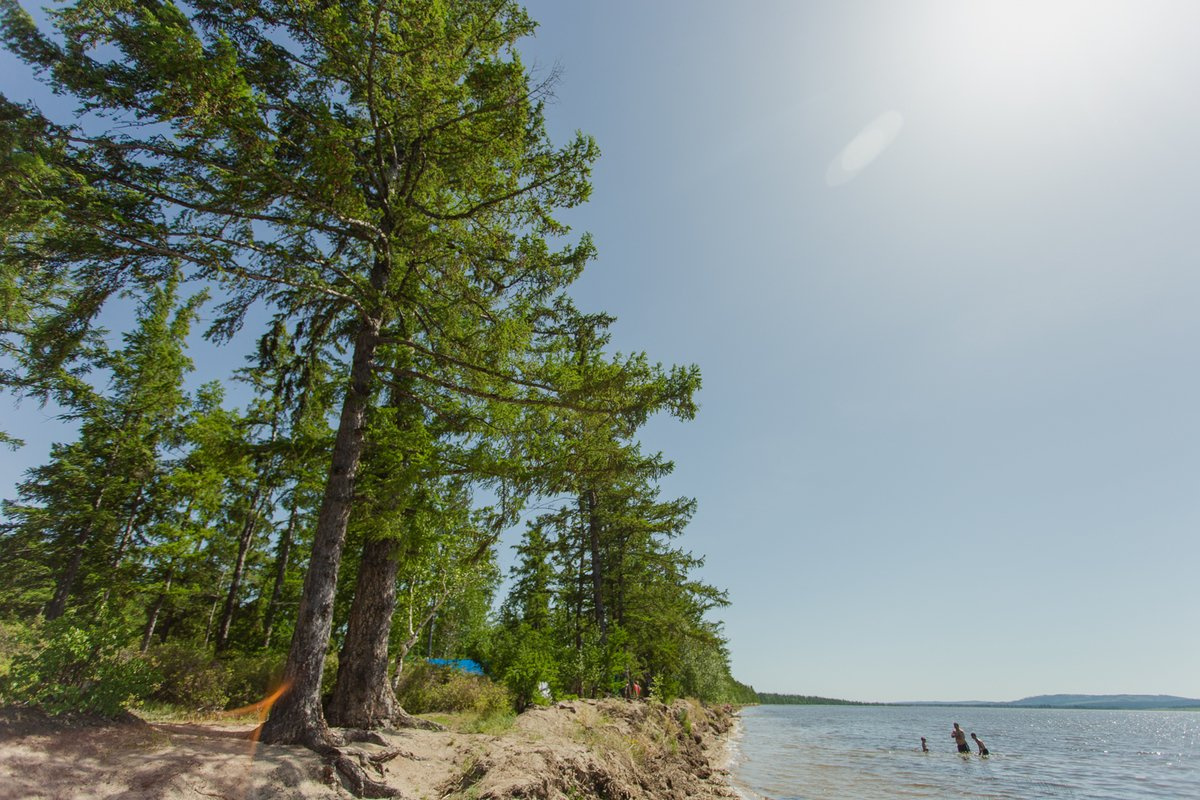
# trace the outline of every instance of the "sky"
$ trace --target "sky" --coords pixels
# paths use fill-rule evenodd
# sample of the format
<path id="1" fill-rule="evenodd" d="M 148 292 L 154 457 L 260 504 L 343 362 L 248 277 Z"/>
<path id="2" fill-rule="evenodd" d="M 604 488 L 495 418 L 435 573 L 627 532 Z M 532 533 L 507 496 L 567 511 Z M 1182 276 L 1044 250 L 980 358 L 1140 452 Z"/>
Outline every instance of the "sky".
<path id="1" fill-rule="evenodd" d="M 1012 699 L 1043 693 L 1158 693 L 1200 697 L 1200 324 L 1200 160 L 1194 151 L 1200 139 L 1200 5 L 1154 1 L 868 2 L 529 0 L 540 32 L 520 48 L 535 74 L 562 70 L 547 121 L 559 142 L 578 129 L 595 136 L 602 150 L 591 202 L 566 215 L 576 230 L 594 234 L 600 253 L 573 292 L 583 309 L 615 313 L 614 345 L 666 363 L 697 363 L 705 378 L 696 420 L 654 419 L 641 439 L 676 462 L 663 495 L 696 497 L 699 509 L 683 543 L 708 557 L 701 577 L 729 592 L 731 605 L 721 611 L 736 677 L 758 689 L 870 701 Z M 4 401 L 3 409 L 31 444 L 0 464 L 0 490 L 6 497 L 23 470 L 40 462 L 57 429 L 49 412 Z M 0 90 L 17 97 L 29 80 L 0 55 Z"/>

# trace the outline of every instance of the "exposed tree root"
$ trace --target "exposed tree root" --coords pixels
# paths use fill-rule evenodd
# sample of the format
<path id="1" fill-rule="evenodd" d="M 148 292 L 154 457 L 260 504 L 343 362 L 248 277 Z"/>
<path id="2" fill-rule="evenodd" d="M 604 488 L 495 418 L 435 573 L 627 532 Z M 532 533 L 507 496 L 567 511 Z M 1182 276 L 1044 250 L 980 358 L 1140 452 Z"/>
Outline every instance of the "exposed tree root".
<path id="1" fill-rule="evenodd" d="M 383 736 L 373 730 L 346 728 L 348 729 L 341 729 L 341 734 L 346 742 L 362 742 L 374 744 L 386 747 L 390 743 Z"/>
<path id="2" fill-rule="evenodd" d="M 377 754 L 370 756 L 369 759 L 382 774 L 382 769 L 381 765 L 397 757 L 402 757 L 409 760 L 416 761 L 422 761 L 426 760 L 425 758 L 404 750 L 397 748 L 396 748 Z"/>
<path id="3" fill-rule="evenodd" d="M 332 731 L 326 731 L 326 735 L 313 736 L 306 739 L 303 744 L 329 761 L 347 783 L 349 789 L 356 797 L 367 798 L 396 798 L 402 796 L 400 790 L 381 782 L 374 780 L 367 775 L 366 766 L 370 763 L 382 777 L 382 762 L 371 764 L 371 757 L 363 751 L 340 749 L 342 742 Z"/>
<path id="4" fill-rule="evenodd" d="M 401 709 L 399 709 L 393 714 L 391 722 L 394 726 L 400 728 L 414 728 L 433 731 L 443 731 L 447 730 L 444 726 L 434 722 L 417 717 Z"/>

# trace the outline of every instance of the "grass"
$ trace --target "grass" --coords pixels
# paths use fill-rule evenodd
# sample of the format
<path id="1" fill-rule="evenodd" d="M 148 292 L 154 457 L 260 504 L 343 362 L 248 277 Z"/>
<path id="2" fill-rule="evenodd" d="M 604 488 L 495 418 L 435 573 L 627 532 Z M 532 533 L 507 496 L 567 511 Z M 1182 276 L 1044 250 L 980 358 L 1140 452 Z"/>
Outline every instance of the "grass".
<path id="1" fill-rule="evenodd" d="M 473 733 L 493 735 L 499 735 L 512 728 L 516 721 L 517 713 L 510 711 L 480 713 L 469 711 L 460 712 L 434 712 L 422 714 L 422 718 L 438 723 L 455 732 L 462 733 Z"/>

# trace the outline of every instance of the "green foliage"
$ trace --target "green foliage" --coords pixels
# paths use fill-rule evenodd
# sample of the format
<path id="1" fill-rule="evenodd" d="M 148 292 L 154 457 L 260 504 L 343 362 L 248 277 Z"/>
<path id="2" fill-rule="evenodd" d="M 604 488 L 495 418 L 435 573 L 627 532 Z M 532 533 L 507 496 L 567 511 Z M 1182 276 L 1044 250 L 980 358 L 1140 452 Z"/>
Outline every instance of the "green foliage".
<path id="1" fill-rule="evenodd" d="M 282 655 L 275 653 L 238 654 L 222 657 L 215 656 L 208 647 L 173 642 L 152 647 L 147 654 L 147 660 L 161 677 L 161 683 L 150 699 L 189 712 L 204 712 L 243 707 L 261 700 L 278 684 L 282 671 Z"/>
<path id="2" fill-rule="evenodd" d="M 484 676 L 468 674 L 452 668 L 436 666 L 421 662 L 406 667 L 397 690 L 397 697 L 403 708 L 411 713 L 446 712 L 472 712 L 482 719 L 497 716 L 502 716 L 511 711 L 512 700 L 507 690 Z"/>
<path id="3" fill-rule="evenodd" d="M 197 649 L 189 645 L 169 643 L 152 648 L 147 654 L 148 661 L 158 672 L 161 677 L 161 682 L 157 690 L 151 695 L 151 699 L 188 711 L 213 711 L 223 709 L 229 704 L 229 673 L 224 663 L 214 657 L 207 648 Z"/>
<path id="4" fill-rule="evenodd" d="M 688 706 L 682 705 L 675 709 L 675 717 L 685 735 L 689 737 L 692 735 L 692 724 Z"/>
<path id="5" fill-rule="evenodd" d="M 295 635 L 301 664 L 318 664 L 333 631 L 346 632 L 358 567 L 353 554 L 305 588 L 306 565 L 335 561 L 368 537 L 398 543 L 398 597 L 389 644 L 402 657 L 419 642 L 443 656 L 484 652 L 505 688 L 457 675 L 427 677 L 410 666 L 408 709 L 525 707 L 551 693 L 614 694 L 635 679 L 657 698 L 688 694 L 715 701 L 746 695 L 731 677 L 722 634 L 704 615 L 727 602 L 722 592 L 692 577 L 703 560 L 675 544 L 695 510 L 694 500 L 660 498 L 657 481 L 673 467 L 661 454 L 644 454 L 634 436 L 653 414 L 694 417 L 701 375 L 695 365 L 663 367 L 640 353 L 611 353 L 608 314 L 580 312 L 564 293 L 594 254 L 589 236 L 572 237 L 555 215 L 586 200 L 597 145 L 583 133 L 555 146 L 545 128 L 542 105 L 554 86 L 531 79 L 515 44 L 536 25 L 516 3 L 473 0 L 382 0 L 367 4 L 137 4 L 68 0 L 49 16 L 49 32 L 8 0 L 0 8 L 0 33 L 7 48 L 91 114 L 59 123 L 0 98 L 0 345 L 21 357 L 0 381 L 38 399 L 55 398 L 80 423 L 78 440 L 54 446 L 49 463 L 31 471 L 3 512 L 12 523 L 0 538 L 1 618 L 57 617 L 79 608 L 105 608 L 129 621 L 124 638 L 64 629 L 36 663 L 23 631 L 0 635 L 0 674 L 16 658 L 26 694 L 36 692 L 29 672 L 60 672 L 89 691 L 113 675 L 76 676 L 119 660 L 122 646 L 148 646 L 165 679 L 157 698 L 193 710 L 243 705 L 263 697 L 279 678 L 279 648 Z M 225 341 L 262 305 L 270 318 L 248 366 L 236 374 L 254 393 L 244 410 L 226 408 L 218 379 L 188 395 L 186 338 L 204 297 L 182 297 L 183 281 L 204 283 L 221 300 L 209 336 Z M 533 500 L 553 508 L 530 525 L 511 594 L 494 624 L 495 541 Z M 94 326 L 109 299 L 123 293 L 140 306 L 118 349 Z M 332 608 L 332 619 L 292 626 L 303 591 L 310 608 Z M 335 437 L 329 424 L 339 406 L 357 420 Z M 338 664 L 328 657 L 319 690 L 329 694 Z M 109 655 L 78 663 L 88 649 Z M 102 119 L 130 122 L 98 131 Z"/>
<path id="6" fill-rule="evenodd" d="M 34 649 L 36 644 L 36 634 L 34 628 L 27 623 L 15 621 L 0 621 L 0 691 L 2 691 L 6 677 L 10 672 L 13 661 L 23 657 L 28 657 Z"/>
<path id="7" fill-rule="evenodd" d="M 5 695 L 9 701 L 35 705 L 52 714 L 74 711 L 95 713 L 104 716 L 116 716 L 149 696 L 161 680 L 149 662 L 126 649 L 127 633 L 113 626 L 104 624 L 88 627 L 68 616 L 44 624 L 39 631 L 36 651 L 15 658 L 6 681 Z"/>
<path id="8" fill-rule="evenodd" d="M 649 697 L 662 703 L 668 705 L 679 697 L 680 685 L 677 679 L 665 673 L 658 673 L 652 678 L 649 689 Z"/>
<path id="9" fill-rule="evenodd" d="M 277 652 L 262 653 L 231 654 L 223 658 L 227 676 L 226 690 L 229 696 L 228 707 L 239 708 L 261 701 L 277 688 L 282 678 L 284 665 L 284 654 Z"/>
<path id="10" fill-rule="evenodd" d="M 868 703 L 812 696 L 759 692 L 757 696 L 757 702 L 764 704 L 803 705 L 872 705 Z"/>
<path id="11" fill-rule="evenodd" d="M 547 632 L 538 630 L 526 625 L 521 625 L 512 630 L 502 629 L 497 632 L 490 667 L 499 675 L 511 695 L 516 709 L 523 710 L 531 705 L 548 702 L 543 688 L 548 686 L 552 696 L 559 687 L 560 660 L 556 656 L 556 647 Z"/>

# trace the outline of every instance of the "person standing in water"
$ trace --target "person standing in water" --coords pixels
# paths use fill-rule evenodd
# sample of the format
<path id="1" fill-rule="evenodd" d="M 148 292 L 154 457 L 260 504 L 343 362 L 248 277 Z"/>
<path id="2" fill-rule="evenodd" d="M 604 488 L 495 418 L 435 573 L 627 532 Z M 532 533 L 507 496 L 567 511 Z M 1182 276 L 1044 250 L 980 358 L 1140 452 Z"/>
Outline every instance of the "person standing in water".
<path id="1" fill-rule="evenodd" d="M 920 737 L 921 743 L 921 752 L 929 752 L 926 741 L 926 737 Z"/>
<path id="2" fill-rule="evenodd" d="M 954 722 L 951 734 L 956 743 L 958 752 L 963 753 L 970 754 L 971 750 L 966 741 L 966 734 L 961 728 L 957 722 Z"/>
<path id="3" fill-rule="evenodd" d="M 983 741 L 978 738 L 975 733 L 971 732 L 970 736 L 975 742 L 978 747 L 978 754 L 981 756 L 988 756 L 990 753 Z"/>

